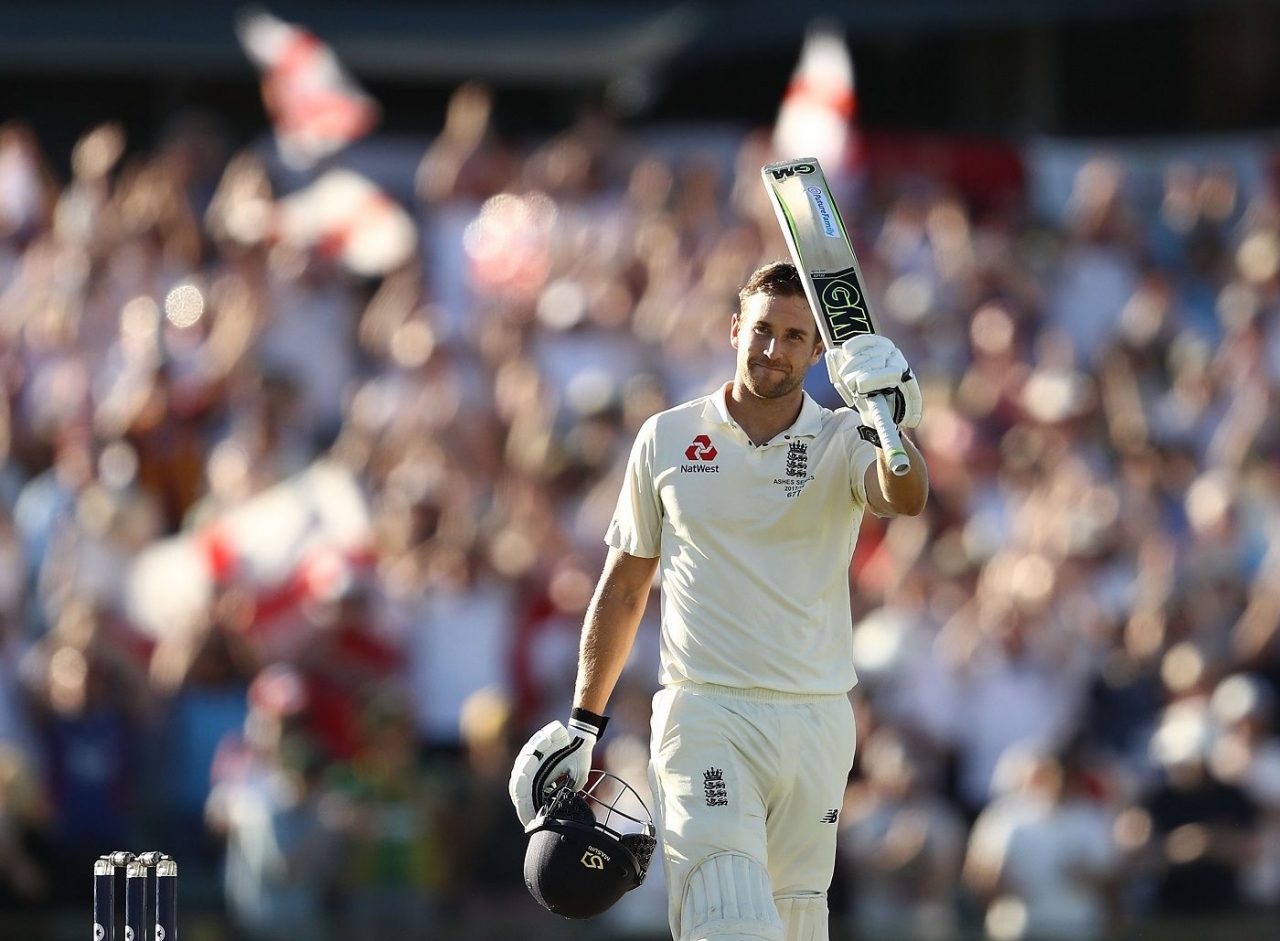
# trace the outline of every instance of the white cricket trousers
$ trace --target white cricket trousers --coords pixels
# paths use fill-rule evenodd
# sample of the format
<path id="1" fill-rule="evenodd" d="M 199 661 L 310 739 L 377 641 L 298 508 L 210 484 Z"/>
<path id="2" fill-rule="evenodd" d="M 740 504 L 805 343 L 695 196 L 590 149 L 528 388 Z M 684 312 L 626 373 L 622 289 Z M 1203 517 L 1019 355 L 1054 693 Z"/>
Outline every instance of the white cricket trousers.
<path id="1" fill-rule="evenodd" d="M 833 876 L 838 818 L 857 743 L 853 711 L 847 694 L 802 697 L 772 691 L 688 684 L 663 688 L 653 698 L 649 774 L 668 887 L 670 924 L 674 939 L 701 937 L 826 937 L 826 894 Z M 810 922 L 821 920 L 820 929 L 791 924 L 790 912 L 804 909 Z M 772 920 L 756 933 L 752 921 Z"/>

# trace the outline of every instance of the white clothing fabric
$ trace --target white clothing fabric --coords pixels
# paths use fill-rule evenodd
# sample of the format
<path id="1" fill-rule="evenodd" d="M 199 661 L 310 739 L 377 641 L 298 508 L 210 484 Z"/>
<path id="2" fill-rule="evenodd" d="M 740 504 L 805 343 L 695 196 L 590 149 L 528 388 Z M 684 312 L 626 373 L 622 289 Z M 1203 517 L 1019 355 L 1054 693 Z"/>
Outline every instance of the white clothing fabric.
<path id="1" fill-rule="evenodd" d="M 510 593 L 495 581 L 482 579 L 471 585 L 451 591 L 442 588 L 427 594 L 418 613 L 419 621 L 410 637 L 410 669 L 418 728 L 429 742 L 447 744 L 461 741 L 459 722 L 463 704 L 474 693 L 487 687 L 510 692 L 507 664 L 513 611 Z"/>
<path id="2" fill-rule="evenodd" d="M 1017 796 L 996 802 L 979 816 L 971 836 L 970 852 L 1000 866 L 1003 895 L 1015 901 L 1025 913 L 1024 929 L 1020 937 L 1082 939 L 1100 937 L 1105 927 L 1105 906 L 1101 891 L 1090 885 L 1090 877 L 1095 877 L 1115 864 L 1119 854 L 1111 836 L 1111 821 L 1104 809 L 1080 800 L 1058 805 Z"/>
<path id="3" fill-rule="evenodd" d="M 774 897 L 801 895 L 825 898 L 834 867 L 838 818 L 856 744 L 853 710 L 847 695 L 793 697 L 761 690 L 717 689 L 687 685 L 661 689 L 653 699 L 650 775 L 655 817 L 663 837 L 663 856 L 673 937 L 682 938 L 680 919 L 689 876 L 703 862 L 716 854 L 733 853 L 749 856 L 766 868 Z"/>
<path id="4" fill-rule="evenodd" d="M 727 384 L 720 391 L 655 415 L 644 424 L 633 447 L 619 501 L 604 541 L 636 557 L 659 558 L 663 589 L 660 681 L 665 685 L 691 683 L 774 690 L 805 695 L 846 693 L 856 682 L 852 653 L 852 626 L 848 571 L 866 501 L 863 476 L 875 459 L 875 448 L 858 436 L 856 412 L 822 408 L 807 395 L 795 424 L 758 448 L 732 419 L 726 405 Z"/>
<path id="5" fill-rule="evenodd" d="M 1001 652 L 993 651 L 990 658 L 979 658 L 964 687 L 961 698 L 962 720 L 956 723 L 960 753 L 960 791 L 971 807 L 982 807 L 992 798 L 993 779 L 998 762 L 1009 749 L 1019 746 L 1048 750 L 1070 728 L 1078 707 L 1078 690 L 1072 674 L 1029 656 L 1011 660 Z"/>

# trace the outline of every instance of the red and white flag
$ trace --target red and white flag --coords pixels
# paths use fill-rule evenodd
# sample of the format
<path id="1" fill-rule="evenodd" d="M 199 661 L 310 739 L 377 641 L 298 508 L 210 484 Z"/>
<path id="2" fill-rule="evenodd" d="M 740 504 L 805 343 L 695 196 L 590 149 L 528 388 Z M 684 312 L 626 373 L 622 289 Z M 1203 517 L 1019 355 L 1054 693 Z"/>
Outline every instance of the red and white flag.
<path id="1" fill-rule="evenodd" d="M 279 239 L 297 248 L 314 251 L 334 260 L 348 270 L 365 277 L 382 277 L 409 261 L 417 248 L 417 230 L 407 211 L 370 180 L 349 169 L 337 168 L 325 172 L 308 186 L 289 195 L 277 203 L 274 233 Z"/>
<path id="2" fill-rule="evenodd" d="M 304 170 L 370 132 L 379 118 L 379 106 L 343 68 L 331 49 L 307 29 L 283 21 L 265 11 L 255 10 L 239 17 L 236 29 L 244 50 L 262 73 L 262 91 L 265 107 L 272 123 L 282 161 L 291 168 Z"/>
<path id="3" fill-rule="evenodd" d="M 203 623 L 220 585 L 234 584 L 253 600 L 259 620 L 279 619 L 283 623 L 307 599 L 334 597 L 348 580 L 356 580 L 372 563 L 373 540 L 370 508 L 358 482 L 347 469 L 323 458 L 303 471 L 258 494 L 195 531 L 174 536 L 148 545 L 132 560 L 124 586 L 124 607 L 130 622 L 144 634 L 158 638 Z"/>
<path id="4" fill-rule="evenodd" d="M 838 175 L 847 170 L 856 153 L 857 141 L 853 122 L 856 112 L 856 97 L 853 63 L 843 36 L 835 27 L 815 25 L 808 33 L 797 65 L 782 102 L 774 130 L 773 145 L 777 155 L 784 158 L 804 156 L 816 157 L 826 167 L 828 175 Z"/>

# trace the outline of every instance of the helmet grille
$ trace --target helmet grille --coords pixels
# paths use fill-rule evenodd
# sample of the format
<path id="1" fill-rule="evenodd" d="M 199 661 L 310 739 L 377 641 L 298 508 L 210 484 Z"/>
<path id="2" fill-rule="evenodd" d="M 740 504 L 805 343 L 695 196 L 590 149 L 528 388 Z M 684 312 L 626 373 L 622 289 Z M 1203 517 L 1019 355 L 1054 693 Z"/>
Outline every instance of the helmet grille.
<path id="1" fill-rule="evenodd" d="M 549 819 L 562 819 L 590 827 L 595 825 L 596 819 L 594 814 L 587 802 L 579 793 L 567 788 L 563 788 L 554 795 L 545 815 Z"/>

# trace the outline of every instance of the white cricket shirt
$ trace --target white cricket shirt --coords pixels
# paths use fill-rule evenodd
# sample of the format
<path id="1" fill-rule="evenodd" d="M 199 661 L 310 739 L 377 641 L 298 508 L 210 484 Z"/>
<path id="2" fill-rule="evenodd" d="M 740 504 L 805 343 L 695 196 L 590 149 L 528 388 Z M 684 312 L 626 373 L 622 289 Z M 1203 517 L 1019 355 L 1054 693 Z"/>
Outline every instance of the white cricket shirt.
<path id="1" fill-rule="evenodd" d="M 607 545 L 640 557 L 659 557 L 662 580 L 661 682 L 665 685 L 689 682 L 807 694 L 843 693 L 857 683 L 852 661 L 852 627 L 848 570 L 865 505 L 864 474 L 875 458 L 875 447 L 858 437 L 858 413 L 844 408 L 835 412 L 820 406 L 806 394 L 796 423 L 764 445 L 757 448 L 731 418 L 726 405 L 727 384 L 721 390 L 650 417 L 636 436 L 615 514 L 604 539 Z"/>

